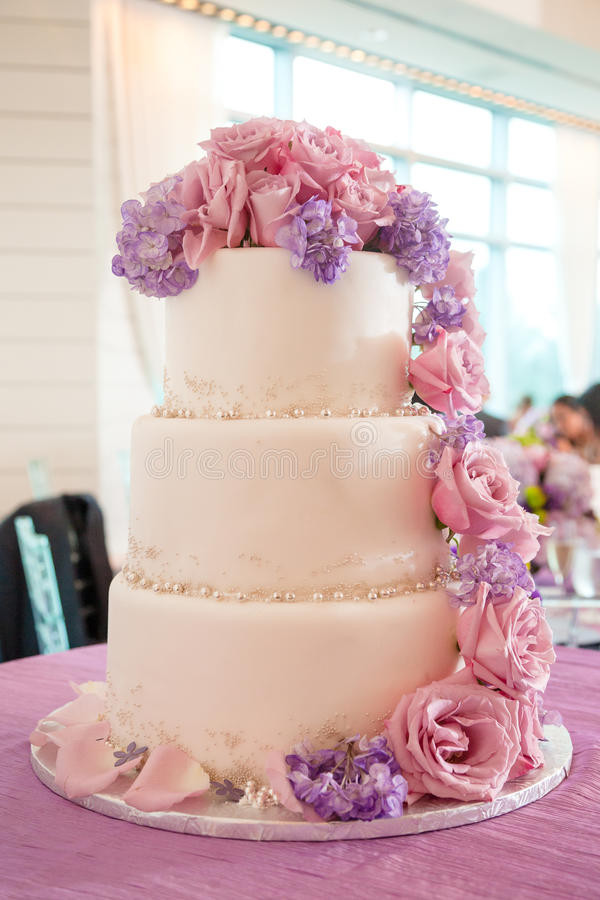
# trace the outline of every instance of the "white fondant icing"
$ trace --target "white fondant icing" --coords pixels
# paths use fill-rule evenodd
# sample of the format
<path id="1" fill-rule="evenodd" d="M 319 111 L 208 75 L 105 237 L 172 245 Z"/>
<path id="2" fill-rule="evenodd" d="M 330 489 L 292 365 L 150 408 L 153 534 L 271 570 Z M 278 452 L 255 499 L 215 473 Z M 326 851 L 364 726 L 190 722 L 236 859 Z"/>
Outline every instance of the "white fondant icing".
<path id="1" fill-rule="evenodd" d="M 227 421 L 157 419 L 147 415 L 137 420 L 133 430 L 131 474 L 131 542 L 128 563 L 151 581 L 194 585 L 205 584 L 227 592 L 336 590 L 337 584 L 371 586 L 429 581 L 437 564 L 447 565 L 448 548 L 435 525 L 430 498 L 433 483 L 428 466 L 431 429 L 439 421 L 432 417 L 351 419 L 253 420 Z"/>
<path id="2" fill-rule="evenodd" d="M 268 408 L 293 413 L 293 409 L 319 414 L 321 409 L 331 409 L 341 415 L 353 408 L 374 408 L 389 411 L 408 402 L 413 394 L 407 383 L 413 290 L 391 256 L 377 253 L 355 253 L 343 278 L 333 285 L 317 284 L 310 272 L 292 269 L 288 251 L 275 248 L 220 249 L 201 265 L 196 286 L 165 302 L 166 358 L 165 400 L 169 409 L 188 409 L 195 415 L 214 415 L 220 410 L 264 416 Z"/>
<path id="3" fill-rule="evenodd" d="M 454 630 L 456 615 L 443 590 L 378 600 L 371 604 L 335 603 L 311 604 L 226 604 L 182 596 L 161 597 L 150 590 L 131 590 L 121 575 L 111 586 L 108 669 L 111 734 L 124 745 L 131 741 L 152 746 L 172 739 L 214 774 L 243 782 L 247 776 L 261 776 L 268 749 L 288 750 L 306 736 L 318 746 L 331 746 L 336 739 L 359 733 L 376 734 L 402 694 L 451 673 L 457 667 L 458 655 Z"/>

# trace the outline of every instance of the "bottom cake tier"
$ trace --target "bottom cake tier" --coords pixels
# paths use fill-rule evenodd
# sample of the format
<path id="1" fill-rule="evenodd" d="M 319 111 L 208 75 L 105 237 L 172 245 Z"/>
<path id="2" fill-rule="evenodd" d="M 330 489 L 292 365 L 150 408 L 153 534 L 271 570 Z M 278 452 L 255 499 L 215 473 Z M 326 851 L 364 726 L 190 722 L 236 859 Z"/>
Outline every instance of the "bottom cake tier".
<path id="1" fill-rule="evenodd" d="M 443 588 L 361 602 L 354 601 L 277 603 L 221 601 L 210 598 L 158 594 L 147 588 L 131 587 L 121 574 L 112 583 L 110 594 L 108 660 L 108 705 L 112 740 L 125 747 L 132 741 L 152 747 L 172 741 L 203 765 L 214 778 L 228 778 L 238 785 L 251 778 L 264 782 L 264 758 L 271 749 L 287 751 L 306 738 L 317 747 L 332 746 L 340 737 L 378 733 L 402 695 L 455 671 L 459 658 L 455 634 L 456 615 Z"/>

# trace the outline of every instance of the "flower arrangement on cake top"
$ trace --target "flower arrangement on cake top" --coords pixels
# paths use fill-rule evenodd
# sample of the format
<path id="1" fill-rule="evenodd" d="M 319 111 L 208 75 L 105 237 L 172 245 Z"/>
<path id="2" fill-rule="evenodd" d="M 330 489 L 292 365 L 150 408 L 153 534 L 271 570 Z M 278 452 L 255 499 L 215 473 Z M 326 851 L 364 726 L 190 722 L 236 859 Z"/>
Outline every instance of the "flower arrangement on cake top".
<path id="1" fill-rule="evenodd" d="M 207 155 L 188 164 L 178 174 L 169 177 L 142 194 L 143 204 L 133 199 L 122 204 L 123 227 L 116 237 L 119 253 L 113 260 L 113 273 L 126 278 L 134 289 L 147 296 L 164 297 L 177 294 L 195 284 L 198 268 L 216 250 L 227 247 L 281 247 L 290 251 L 292 266 L 310 271 L 317 280 L 331 285 L 349 266 L 353 249 L 390 253 L 405 270 L 414 285 L 435 283 L 445 275 L 449 259 L 450 238 L 429 194 L 396 184 L 392 173 L 381 168 L 382 159 L 361 141 L 355 140 L 328 126 L 324 131 L 309 124 L 261 117 L 245 123 L 212 130 L 210 139 L 200 144 Z"/>

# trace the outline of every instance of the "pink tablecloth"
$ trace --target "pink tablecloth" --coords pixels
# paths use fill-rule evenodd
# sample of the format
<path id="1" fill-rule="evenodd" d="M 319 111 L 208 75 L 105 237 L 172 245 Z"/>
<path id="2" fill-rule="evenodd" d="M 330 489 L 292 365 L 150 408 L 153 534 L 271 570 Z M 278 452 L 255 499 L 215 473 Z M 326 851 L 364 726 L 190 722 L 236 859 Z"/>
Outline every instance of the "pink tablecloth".
<path id="1" fill-rule="evenodd" d="M 27 735 L 36 720 L 71 697 L 67 681 L 103 678 L 106 648 L 93 646 L 49 657 L 36 657 L 0 665 L 0 701 L 2 712 L 0 799 L 2 837 L 0 841 L 0 898 L 107 898 L 111 900 L 201 898 L 357 898 L 389 896 L 430 899 L 433 893 L 444 900 L 459 898 L 600 897 L 600 652 L 561 648 L 547 695 L 549 707 L 560 709 L 574 741 L 574 759 L 571 777 L 545 798 L 521 810 L 490 821 L 441 832 L 397 838 L 325 844 L 254 843 L 161 832 L 106 818 L 64 801 L 39 783 L 30 769 Z"/>

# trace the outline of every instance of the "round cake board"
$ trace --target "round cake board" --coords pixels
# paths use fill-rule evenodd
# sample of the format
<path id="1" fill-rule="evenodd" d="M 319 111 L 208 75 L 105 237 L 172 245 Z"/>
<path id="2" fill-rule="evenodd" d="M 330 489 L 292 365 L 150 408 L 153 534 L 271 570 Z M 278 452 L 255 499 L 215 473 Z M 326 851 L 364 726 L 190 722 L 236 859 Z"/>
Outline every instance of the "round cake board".
<path id="1" fill-rule="evenodd" d="M 167 812 L 142 812 L 126 804 L 122 797 L 131 782 L 124 774 L 106 791 L 71 801 L 78 805 L 98 813 L 135 824 L 183 833 L 237 839 L 283 841 L 322 841 L 377 838 L 413 834 L 471 824 L 510 812 L 537 800 L 552 790 L 568 776 L 572 758 L 572 742 L 565 726 L 544 726 L 546 740 L 542 743 L 545 765 L 506 785 L 498 797 L 490 802 L 463 802 L 425 797 L 405 810 L 403 817 L 378 819 L 371 822 L 356 821 L 310 824 L 282 807 L 258 809 L 220 800 L 212 794 L 186 800 Z M 38 778 L 55 793 L 68 799 L 55 783 L 55 764 L 57 749 L 54 744 L 48 743 L 42 748 L 31 746 L 32 767 Z"/>

